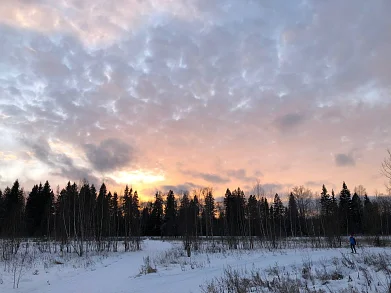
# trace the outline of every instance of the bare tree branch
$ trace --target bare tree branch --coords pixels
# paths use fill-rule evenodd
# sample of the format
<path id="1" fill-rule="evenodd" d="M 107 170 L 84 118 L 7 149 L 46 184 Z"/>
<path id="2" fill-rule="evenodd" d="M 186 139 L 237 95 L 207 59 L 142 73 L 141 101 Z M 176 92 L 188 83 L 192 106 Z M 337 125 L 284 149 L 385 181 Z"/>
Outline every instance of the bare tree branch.
<path id="1" fill-rule="evenodd" d="M 387 150 L 388 156 L 389 157 L 386 157 L 382 163 L 382 174 L 388 179 L 388 183 L 385 184 L 389 194 L 391 191 L 391 153 L 390 149 Z"/>

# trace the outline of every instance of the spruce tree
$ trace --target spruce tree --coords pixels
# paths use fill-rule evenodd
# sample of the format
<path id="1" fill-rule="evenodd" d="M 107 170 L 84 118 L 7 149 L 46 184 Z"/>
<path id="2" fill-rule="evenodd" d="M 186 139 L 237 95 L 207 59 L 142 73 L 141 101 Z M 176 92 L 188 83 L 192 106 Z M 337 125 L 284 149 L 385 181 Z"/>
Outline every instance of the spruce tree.
<path id="1" fill-rule="evenodd" d="M 105 227 L 105 222 L 106 210 L 105 205 L 106 207 L 107 190 L 106 186 L 103 182 L 99 190 L 99 192 L 97 197 L 96 210 L 96 216 L 97 230 L 96 228 L 97 234 L 98 246 L 100 246 L 103 239 Z M 103 247 L 99 247 L 100 250 Z"/>
<path id="2" fill-rule="evenodd" d="M 328 218 L 329 217 L 331 213 L 332 203 L 332 199 L 328 193 L 327 189 L 326 189 L 325 185 L 322 186 L 321 199 L 320 198 L 321 206 L 321 215 L 326 218 Z"/>
<path id="3" fill-rule="evenodd" d="M 224 198 L 225 218 L 225 227 L 226 235 L 234 236 L 235 234 L 235 221 L 234 214 L 235 216 L 234 209 L 234 198 L 231 193 L 230 189 L 227 189 Z"/>
<path id="4" fill-rule="evenodd" d="M 41 233 L 47 237 L 49 237 L 52 231 L 54 224 L 53 225 L 55 209 L 54 204 L 54 193 L 50 186 L 49 182 L 47 180 L 43 186 L 41 198 L 42 196 L 42 208 L 43 212 L 42 219 L 40 226 Z"/>
<path id="5" fill-rule="evenodd" d="M 129 189 L 128 185 L 126 185 L 122 202 L 122 211 L 124 218 L 124 226 L 125 246 L 125 250 L 127 251 L 129 247 L 128 246 L 129 237 L 131 236 L 132 232 L 131 233 L 132 223 L 132 202 L 133 190 Z"/>
<path id="6" fill-rule="evenodd" d="M 132 225 L 133 241 L 136 245 L 135 249 L 139 250 L 140 248 L 140 210 L 139 212 L 140 207 L 138 195 L 138 191 L 135 191 L 132 198 L 132 222 L 131 220 Z"/>
<path id="7" fill-rule="evenodd" d="M 176 220 L 177 206 L 174 193 L 171 189 L 167 195 L 165 206 L 165 213 L 164 217 L 166 233 L 167 236 L 174 236 L 176 233 Z"/>
<path id="8" fill-rule="evenodd" d="M 349 231 L 352 229 L 351 220 L 351 196 L 350 191 L 347 186 L 345 182 L 343 182 L 343 186 L 339 197 L 339 216 L 340 222 L 341 232 L 346 232 L 346 236 L 347 235 L 353 231 Z"/>
<path id="9" fill-rule="evenodd" d="M 91 239 L 96 235 L 97 215 L 96 217 L 97 192 L 96 188 L 94 184 L 92 184 L 90 188 L 90 190 L 88 202 L 88 211 L 89 209 L 88 217 L 88 221 L 89 223 L 88 228 L 89 232 L 88 234 Z"/>
<path id="10" fill-rule="evenodd" d="M 362 226 L 363 208 L 362 203 L 360 198 L 358 194 L 354 192 L 351 203 L 352 223 L 352 228 L 354 233 L 362 233 Z"/>
<path id="11" fill-rule="evenodd" d="M 275 236 L 279 236 L 280 238 L 283 234 L 284 224 L 283 220 L 284 218 L 284 213 L 285 209 L 283 205 L 282 201 L 277 192 L 274 197 L 273 207 L 272 212 L 273 217 L 274 229 Z"/>
<path id="12" fill-rule="evenodd" d="M 153 231 L 150 224 L 151 222 L 151 216 L 153 204 L 152 202 L 148 202 L 146 203 L 145 203 L 142 209 L 140 223 L 142 234 L 143 235 L 147 236 L 151 236 L 153 235 Z"/>
<path id="13" fill-rule="evenodd" d="M 13 240 L 18 237 L 22 236 L 24 225 L 23 226 L 24 221 L 25 203 L 23 190 L 20 185 L 17 179 L 13 185 L 11 189 L 7 187 L 4 191 L 4 205 L 5 209 L 4 218 L 4 226 L 3 228 L 6 236 Z"/>
<path id="14" fill-rule="evenodd" d="M 87 181 L 83 181 L 80 189 L 78 199 L 79 207 L 78 211 L 79 217 L 78 215 L 79 227 L 79 233 L 83 241 L 88 238 L 92 238 L 93 232 L 92 234 L 91 220 L 91 216 L 93 208 L 91 204 L 91 190 L 90 186 Z"/>
<path id="15" fill-rule="evenodd" d="M 150 231 L 151 229 L 153 235 L 158 235 L 162 236 L 164 235 L 163 226 L 162 228 L 163 223 L 163 219 L 164 215 L 163 210 L 163 199 L 161 194 L 158 190 L 155 195 L 155 200 L 152 207 L 152 210 L 150 218 Z"/>
<path id="16" fill-rule="evenodd" d="M 113 233 L 111 219 L 112 221 L 112 216 L 113 212 L 111 208 L 112 206 L 112 200 L 113 196 L 111 192 L 112 191 L 108 191 L 104 201 L 104 231 L 103 236 L 106 237 L 112 237 L 114 234 Z"/>
<path id="17" fill-rule="evenodd" d="M 4 201 L 5 203 L 2 191 L 0 189 L 0 235 L 1 237 L 3 228 L 4 220 L 4 214 L 5 212 Z"/>
<path id="18" fill-rule="evenodd" d="M 273 208 L 273 213 L 274 218 L 279 219 L 281 219 L 283 217 L 284 213 L 284 207 L 281 199 L 278 194 L 277 192 L 274 197 Z"/>
<path id="19" fill-rule="evenodd" d="M 334 190 L 332 190 L 331 199 L 331 212 L 333 217 L 336 218 L 338 217 L 338 204 L 337 199 L 336 199 Z"/>
<path id="20" fill-rule="evenodd" d="M 298 227 L 299 225 L 299 219 L 297 203 L 294 194 L 291 192 L 289 196 L 288 206 L 287 213 L 287 219 L 289 224 L 288 226 L 290 231 L 290 235 L 294 237 L 296 236 L 299 231 Z"/>
<path id="21" fill-rule="evenodd" d="M 117 237 L 119 236 L 119 225 L 120 215 L 119 200 L 117 192 L 114 192 L 113 195 L 110 206 L 112 221 L 110 221 L 111 223 L 112 230 L 114 235 Z"/>
<path id="22" fill-rule="evenodd" d="M 260 229 L 259 220 L 258 206 L 258 202 L 255 196 L 256 195 L 250 195 L 247 202 L 247 217 L 249 225 L 248 231 L 250 236 L 254 236 L 257 235 Z"/>
<path id="23" fill-rule="evenodd" d="M 178 212 L 178 232 L 183 236 L 184 240 L 184 245 L 186 249 L 190 243 L 190 237 L 192 229 L 191 222 L 190 205 L 190 201 L 189 196 L 187 191 L 185 191 L 182 196 L 180 200 L 180 206 Z"/>
<path id="24" fill-rule="evenodd" d="M 379 229 L 378 219 L 379 217 L 377 214 L 376 209 L 374 205 L 370 199 L 367 194 L 364 195 L 363 212 L 363 229 L 365 234 L 370 235 L 374 235 L 380 232 Z"/>
<path id="25" fill-rule="evenodd" d="M 205 197 L 205 201 L 203 210 L 203 214 L 205 219 L 204 221 L 205 225 L 205 230 L 206 236 L 212 236 L 213 238 L 213 228 L 215 221 L 215 214 L 216 212 L 215 207 L 215 203 L 212 191 L 212 189 L 208 189 Z"/>
<path id="26" fill-rule="evenodd" d="M 192 236 L 195 249 L 198 249 L 198 244 L 197 242 L 200 235 L 199 224 L 200 208 L 200 204 L 196 193 L 194 195 L 192 200 L 191 198 L 189 210 L 190 218 L 189 224 L 191 227 L 191 234 Z"/>
<path id="27" fill-rule="evenodd" d="M 260 233 L 262 237 L 269 238 L 270 236 L 270 226 L 271 228 L 270 222 L 271 224 L 269 213 L 269 204 L 266 198 L 262 197 L 259 202 L 258 206 L 259 206 L 258 210 L 261 223 L 261 226 Z"/>
<path id="28" fill-rule="evenodd" d="M 40 186 L 34 185 L 31 191 L 28 196 L 26 203 L 25 216 L 26 214 L 26 226 L 27 232 L 29 236 L 40 236 L 43 234 L 39 230 L 43 215 L 41 196 L 42 185 L 40 183 Z"/>

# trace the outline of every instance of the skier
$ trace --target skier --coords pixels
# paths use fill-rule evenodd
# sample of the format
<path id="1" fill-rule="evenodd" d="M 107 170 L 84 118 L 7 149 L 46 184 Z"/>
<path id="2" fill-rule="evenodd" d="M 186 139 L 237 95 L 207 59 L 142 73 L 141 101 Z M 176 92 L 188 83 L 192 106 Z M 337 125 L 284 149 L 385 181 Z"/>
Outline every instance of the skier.
<path id="1" fill-rule="evenodd" d="M 356 241 L 353 235 L 352 233 L 349 239 L 350 245 L 352 252 L 353 253 L 357 253 L 356 250 L 355 245 L 356 247 Z"/>

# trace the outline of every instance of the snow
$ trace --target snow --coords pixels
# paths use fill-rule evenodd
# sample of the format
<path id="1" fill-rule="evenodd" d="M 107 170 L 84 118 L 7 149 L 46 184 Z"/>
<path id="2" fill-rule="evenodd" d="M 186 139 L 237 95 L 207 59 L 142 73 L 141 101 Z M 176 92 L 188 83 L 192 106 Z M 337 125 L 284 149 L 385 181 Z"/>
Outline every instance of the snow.
<path id="1" fill-rule="evenodd" d="M 189 292 L 202 292 L 200 285 L 204 285 L 213 279 L 221 277 L 226 269 L 239 270 L 244 274 L 252 270 L 257 269 L 268 278 L 273 278 L 273 274 L 288 275 L 303 279 L 302 273 L 305 265 L 309 266 L 312 275 L 320 275 L 322 271 L 326 270 L 330 272 L 339 271 L 343 276 L 343 280 L 330 280 L 326 283 L 315 278 L 310 284 L 314 288 L 322 288 L 326 284 L 331 290 L 340 291 L 345 288 L 353 287 L 362 288 L 368 287 L 360 270 L 367 268 L 374 281 L 371 288 L 367 288 L 369 292 L 377 286 L 381 288 L 387 286 L 386 277 L 379 274 L 369 265 L 365 265 L 363 261 L 365 257 L 373 258 L 374 255 L 391 254 L 391 248 L 358 248 L 358 254 L 351 254 L 349 248 L 333 249 L 291 249 L 270 251 L 265 249 L 248 251 L 244 250 L 229 250 L 216 253 L 197 253 L 193 251 L 190 259 L 186 256 L 181 242 L 171 242 L 156 240 L 144 240 L 142 250 L 133 252 L 110 253 L 104 256 L 97 255 L 86 258 L 72 257 L 63 264 L 55 265 L 48 265 L 48 259 L 39 261 L 22 275 L 18 289 L 13 289 L 13 274 L 3 270 L 3 263 L 0 261 L 0 292 L 5 293 L 17 292 L 56 293 L 119 293 L 158 292 L 162 293 Z M 150 259 L 152 267 L 157 269 L 157 273 L 141 274 L 140 269 L 145 263 L 146 256 Z"/>

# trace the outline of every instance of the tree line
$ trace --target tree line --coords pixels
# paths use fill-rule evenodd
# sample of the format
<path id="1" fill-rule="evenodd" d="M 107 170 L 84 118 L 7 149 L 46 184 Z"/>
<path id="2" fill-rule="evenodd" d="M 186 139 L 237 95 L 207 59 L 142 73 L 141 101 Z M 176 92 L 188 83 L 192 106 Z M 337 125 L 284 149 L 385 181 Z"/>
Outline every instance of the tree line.
<path id="1" fill-rule="evenodd" d="M 79 184 L 68 182 L 65 188 L 54 191 L 48 181 L 34 186 L 29 192 L 25 192 L 17 180 L 12 186 L 0 191 L 0 237 L 8 239 L 18 239 L 24 237 L 33 237 L 58 241 L 65 246 L 72 241 L 75 250 L 82 255 L 87 248 L 86 243 L 92 243 L 97 250 L 110 249 L 116 250 L 117 239 L 122 239 L 127 251 L 134 245 L 138 248 L 140 236 L 182 237 L 187 245 L 200 237 L 211 238 L 218 236 L 225 237 L 231 246 L 235 247 L 241 237 L 246 237 L 251 247 L 256 240 L 269 240 L 273 242 L 285 237 L 326 237 L 332 246 L 337 245 L 340 237 L 351 233 L 366 235 L 389 235 L 391 231 L 391 198 L 387 196 L 369 197 L 361 185 L 352 193 L 344 182 L 341 189 L 336 195 L 333 189 L 330 193 L 323 184 L 319 195 L 302 186 L 294 187 L 285 200 L 277 192 L 271 201 L 258 182 L 251 194 L 247 198 L 240 188 L 232 190 L 227 189 L 222 200 L 216 202 L 212 188 L 202 188 L 191 192 L 186 191 L 176 194 L 171 190 L 164 194 L 158 190 L 152 201 L 140 203 L 137 191 L 126 186 L 122 195 L 108 191 L 104 182 L 97 191 L 95 186 L 85 181 Z"/>

